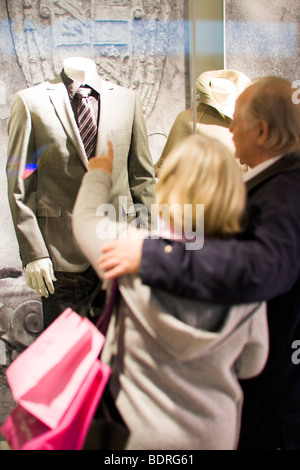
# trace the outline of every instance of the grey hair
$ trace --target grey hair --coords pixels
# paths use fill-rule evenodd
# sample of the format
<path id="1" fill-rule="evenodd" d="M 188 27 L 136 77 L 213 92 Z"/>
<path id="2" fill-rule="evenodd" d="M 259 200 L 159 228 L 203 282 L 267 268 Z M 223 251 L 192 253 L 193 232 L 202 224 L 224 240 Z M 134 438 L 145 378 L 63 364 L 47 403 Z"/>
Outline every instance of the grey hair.
<path id="1" fill-rule="evenodd" d="M 248 88 L 255 86 L 256 88 L 246 108 L 246 111 L 249 117 L 256 122 L 263 121 L 267 122 L 269 127 L 269 136 L 264 144 L 264 148 L 277 150 L 292 149 L 300 148 L 300 105 L 294 103 L 292 99 L 293 90 L 290 82 L 283 78 L 277 77 L 265 77 L 254 80 Z"/>

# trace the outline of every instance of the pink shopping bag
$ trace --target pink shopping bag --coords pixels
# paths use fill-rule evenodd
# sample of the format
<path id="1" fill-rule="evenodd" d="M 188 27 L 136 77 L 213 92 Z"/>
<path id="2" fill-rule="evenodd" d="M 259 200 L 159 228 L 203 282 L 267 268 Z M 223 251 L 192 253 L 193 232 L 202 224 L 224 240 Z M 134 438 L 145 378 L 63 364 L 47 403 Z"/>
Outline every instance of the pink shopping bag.
<path id="1" fill-rule="evenodd" d="M 14 399 L 20 406 L 46 425 L 53 429 L 57 427 L 66 411 L 70 406 L 79 388 L 97 359 L 103 346 L 105 339 L 96 326 L 86 318 L 80 316 L 69 308 L 62 313 L 8 368 L 6 372 L 7 379 Z"/>
<path id="2" fill-rule="evenodd" d="M 54 429 L 51 429 L 19 405 L 14 410 L 2 426 L 1 431 L 12 450 L 82 450 L 85 439 L 98 404 L 100 400 L 108 380 L 110 373 L 110 367 L 98 360 L 96 360 L 71 402 L 60 422 Z"/>

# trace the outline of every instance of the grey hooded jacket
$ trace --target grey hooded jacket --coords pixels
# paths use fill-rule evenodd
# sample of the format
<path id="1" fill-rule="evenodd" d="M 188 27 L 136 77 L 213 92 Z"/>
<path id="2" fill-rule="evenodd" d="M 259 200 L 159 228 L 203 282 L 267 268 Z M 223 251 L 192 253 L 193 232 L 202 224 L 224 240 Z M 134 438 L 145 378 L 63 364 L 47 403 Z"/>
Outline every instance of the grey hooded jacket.
<path id="1" fill-rule="evenodd" d="M 142 284 L 138 276 L 124 276 L 119 279 L 120 298 L 109 327 L 102 357 L 111 367 L 110 391 L 118 409 L 130 432 L 127 448 L 156 450 L 189 449 L 213 450 L 218 449 L 235 449 L 238 441 L 243 397 L 238 379 L 250 378 L 260 373 L 266 363 L 268 352 L 268 330 L 264 303 L 241 305 L 230 307 L 180 298 Z M 99 209 L 100 205 L 108 200 L 111 183 L 108 173 L 98 169 L 89 172 L 85 176 L 75 205 L 73 227 L 76 239 L 84 253 L 100 276 L 102 275 L 97 262 L 102 244 L 107 241 L 108 235 L 101 238 L 99 227 L 104 228 L 103 222 L 107 223 L 106 234 L 113 234 L 117 224 L 108 221 Z"/>

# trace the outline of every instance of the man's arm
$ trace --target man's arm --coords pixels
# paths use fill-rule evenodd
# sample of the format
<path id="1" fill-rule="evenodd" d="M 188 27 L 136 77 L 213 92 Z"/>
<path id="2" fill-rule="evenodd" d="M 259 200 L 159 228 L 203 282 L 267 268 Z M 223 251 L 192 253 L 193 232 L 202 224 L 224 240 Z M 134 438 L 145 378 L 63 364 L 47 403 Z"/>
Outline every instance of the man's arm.
<path id="1" fill-rule="evenodd" d="M 242 239 L 206 240 L 202 249 L 198 251 L 186 251 L 184 244 L 162 240 L 144 240 L 140 273 L 144 283 L 155 287 L 164 289 L 182 296 L 230 304 L 268 300 L 286 292 L 291 288 L 299 276 L 300 266 L 300 206 L 298 202 L 300 195 L 300 171 L 290 174 L 282 174 L 268 183 L 268 189 L 261 187 L 254 203 L 251 201 L 251 221 L 249 229 Z"/>
<path id="2" fill-rule="evenodd" d="M 230 304 L 267 300 L 288 291 L 299 276 L 300 266 L 300 206 L 298 202 L 300 198 L 300 173 L 296 172 L 292 175 L 287 173 L 280 175 L 268 183 L 268 191 L 264 193 L 265 188 L 260 188 L 260 196 L 251 207 L 251 225 L 243 239 L 205 240 L 204 247 L 200 250 L 187 250 L 184 243 L 166 240 L 146 239 L 142 242 L 134 240 L 123 240 L 103 247 L 104 255 L 100 263 L 101 267 L 106 270 L 106 277 L 111 278 L 117 275 L 138 271 L 145 284 L 185 297 Z M 134 254 L 135 243 L 138 249 Z"/>

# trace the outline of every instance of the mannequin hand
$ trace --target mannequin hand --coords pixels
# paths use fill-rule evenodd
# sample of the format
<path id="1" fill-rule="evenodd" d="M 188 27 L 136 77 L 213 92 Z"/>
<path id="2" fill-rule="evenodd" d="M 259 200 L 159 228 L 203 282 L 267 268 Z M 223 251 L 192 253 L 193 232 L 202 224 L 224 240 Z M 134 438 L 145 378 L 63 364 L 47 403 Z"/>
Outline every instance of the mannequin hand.
<path id="1" fill-rule="evenodd" d="M 108 151 L 107 155 L 100 155 L 90 159 L 88 165 L 88 169 L 90 170 L 97 169 L 101 169 L 105 171 L 110 175 L 112 174 L 113 160 L 113 147 L 112 142 L 108 141 Z"/>
<path id="2" fill-rule="evenodd" d="M 103 253 L 98 262 L 101 270 L 104 271 L 104 279 L 113 279 L 122 275 L 138 273 L 140 268 L 142 255 L 143 239 L 120 239 L 108 243 L 102 247 L 101 251 Z"/>
<path id="3" fill-rule="evenodd" d="M 53 285 L 53 281 L 56 281 L 55 274 L 54 276 L 53 266 L 50 258 L 41 258 L 43 259 L 38 259 L 31 262 L 26 265 L 26 279 L 27 285 L 31 288 L 35 290 L 42 296 L 49 298 L 49 293 L 52 294 L 56 291 L 55 290 Z"/>

